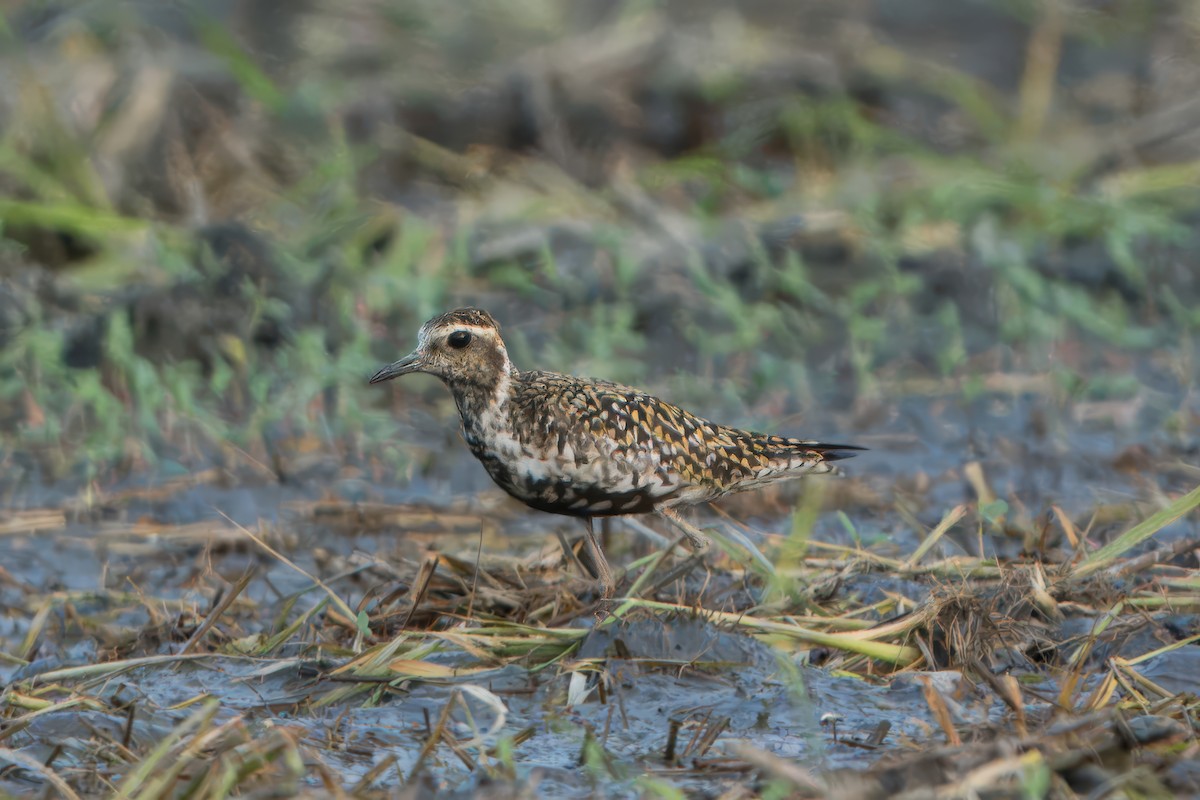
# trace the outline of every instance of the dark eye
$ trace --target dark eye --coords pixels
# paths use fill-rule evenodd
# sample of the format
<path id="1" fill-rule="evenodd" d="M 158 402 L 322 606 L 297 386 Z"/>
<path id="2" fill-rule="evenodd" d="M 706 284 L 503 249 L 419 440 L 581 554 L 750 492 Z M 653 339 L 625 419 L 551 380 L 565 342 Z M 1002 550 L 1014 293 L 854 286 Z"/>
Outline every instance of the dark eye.
<path id="1" fill-rule="evenodd" d="M 457 349 L 462 349 L 469 345 L 472 339 L 472 335 L 469 331 L 460 330 L 452 333 L 447 337 L 447 342 L 450 347 Z"/>

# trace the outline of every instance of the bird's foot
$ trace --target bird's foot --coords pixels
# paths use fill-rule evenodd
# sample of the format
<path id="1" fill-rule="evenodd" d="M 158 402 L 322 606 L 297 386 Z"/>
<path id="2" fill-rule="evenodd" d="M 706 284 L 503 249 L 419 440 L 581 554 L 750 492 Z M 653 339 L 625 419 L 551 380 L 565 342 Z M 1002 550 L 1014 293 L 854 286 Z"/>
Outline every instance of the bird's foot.
<path id="1" fill-rule="evenodd" d="M 697 529 L 691 531 L 683 530 L 688 547 L 693 553 L 700 554 L 707 552 L 711 545 L 711 540 Z"/>
<path id="2" fill-rule="evenodd" d="M 690 549 L 697 554 L 703 554 L 711 547 L 711 541 L 704 533 L 687 521 L 675 510 L 668 508 L 662 508 L 657 511 L 662 517 L 670 522 L 683 533 Z"/>
<path id="3" fill-rule="evenodd" d="M 602 599 L 606 600 L 614 596 L 616 585 L 616 581 L 612 570 L 594 532 L 592 518 L 584 518 L 585 534 L 585 545 L 580 554 L 583 566 L 592 577 L 596 579 L 601 590 Z"/>

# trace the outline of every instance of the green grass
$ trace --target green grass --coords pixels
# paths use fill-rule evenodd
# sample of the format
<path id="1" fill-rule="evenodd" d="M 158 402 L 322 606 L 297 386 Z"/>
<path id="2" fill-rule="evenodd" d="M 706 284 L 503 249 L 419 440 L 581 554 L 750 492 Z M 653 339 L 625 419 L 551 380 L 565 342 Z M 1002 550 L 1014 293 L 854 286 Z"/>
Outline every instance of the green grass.
<path id="1" fill-rule="evenodd" d="M 651 193 L 701 184 L 689 214 L 699 232 L 749 199 L 759 219 L 847 206 L 859 253 L 846 265 L 809 264 L 798 251 L 773 264 L 761 250 L 753 255 L 764 291 L 748 294 L 711 272 L 696 254 L 686 257 L 686 275 L 704 309 L 696 319 L 681 307 L 672 322 L 706 368 L 730 375 L 719 395 L 683 384 L 682 402 L 702 400 L 711 414 L 745 407 L 772 385 L 811 403 L 824 373 L 796 356 L 844 340 L 844 354 L 863 397 L 880 393 L 879 375 L 910 359 L 914 339 L 934 343 L 930 375 L 970 379 L 973 344 L 968 324 L 980 313 L 949 298 L 927 309 L 925 281 L 897 268 L 913 237 L 936 228 L 958 232 L 943 245 L 960 252 L 966 281 L 987 281 L 997 310 L 999 341 L 1034 360 L 1050 343 L 1086 339 L 1136 354 L 1171 345 L 1179 329 L 1195 329 L 1196 314 L 1174 296 L 1154 292 L 1158 277 L 1142 252 L 1146 245 L 1174 246 L 1184 242 L 1181 214 L 1197 206 L 1183 186 L 1152 184 L 1108 192 L 1026 166 L 1015 156 L 941 155 L 870 120 L 843 97 L 819 102 L 796 97 L 771 107 L 742 138 L 753 143 L 776 129 L 831 176 L 820 193 L 799 197 L 780 189 L 750 157 L 754 148 L 727 141 L 713 151 L 649 165 L 637 177 Z M 213 450 L 228 441 L 261 457 L 266 430 L 284 428 L 296 437 L 367 442 L 367 432 L 389 429 L 380 392 L 363 387 L 361 379 L 392 347 L 406 348 L 419 321 L 457 301 L 464 291 L 506 293 L 550 314 L 575 285 L 549 250 L 532 265 L 501 264 L 480 275 L 467 275 L 463 261 L 471 225 L 450 231 L 408 216 L 381 214 L 376 200 L 356 188 L 377 157 L 372 148 L 351 148 L 335 119 L 305 148 L 306 176 L 282 192 L 280 203 L 256 210 L 280 253 L 286 281 L 310 288 L 327 269 L 321 321 L 297 322 L 286 345 L 271 353 L 225 336 L 207 375 L 190 364 L 150 364 L 136 354 L 131 333 L 119 313 L 110 315 L 103 370 L 76 371 L 61 365 L 64 318 L 49 315 L 15 334 L 0 357 L 0 399 L 12 413 L 30 402 L 42 411 L 44 423 L 9 426 L 0 439 L 6 449 L 43 452 L 48 475 L 99 474 L 122 459 L 153 463 L 180 445 L 171 434 L 183 429 Z M 0 172 L 22 196 L 0 204 L 0 223 L 5 231 L 32 225 L 84 236 L 98 251 L 88 264 L 65 281 L 103 310 L 134 278 L 161 283 L 194 269 L 191 237 L 183 223 L 117 214 L 95 175 L 86 134 L 71 130 L 44 103 L 29 125 L 48 132 L 31 161 L 27 139 L 0 141 Z M 640 234 L 639 220 L 622 215 L 602 192 L 589 198 L 591 210 L 605 214 L 597 255 L 617 265 L 612 296 L 573 314 L 536 353 L 514 323 L 513 352 L 526 365 L 546 363 L 632 383 L 660 386 L 673 379 L 640 327 L 635 281 L 648 268 L 630 245 Z M 295 103 L 331 103 L 305 86 L 280 87 L 258 70 L 224 32 L 209 25 L 202 40 L 267 117 L 283 124 Z M 1161 312 L 1149 316 L 1108 290 L 1083 287 L 1038 260 L 1078 238 L 1100 240 L 1116 269 Z M 942 75 L 933 84 L 973 115 L 983 103 L 969 83 Z M 1077 375 L 1080 396 L 1110 395 L 1121 381 L 1117 372 Z M 900 158 L 913 170 L 907 181 L 895 185 L 868 177 L 883 159 Z M 848 268 L 854 275 L 849 287 L 829 279 Z M 369 243 L 386 233 L 391 243 L 368 253 Z M 289 313 L 261 295 L 257 307 Z M 540 200 L 554 210 L 556 189 L 548 189 Z"/>

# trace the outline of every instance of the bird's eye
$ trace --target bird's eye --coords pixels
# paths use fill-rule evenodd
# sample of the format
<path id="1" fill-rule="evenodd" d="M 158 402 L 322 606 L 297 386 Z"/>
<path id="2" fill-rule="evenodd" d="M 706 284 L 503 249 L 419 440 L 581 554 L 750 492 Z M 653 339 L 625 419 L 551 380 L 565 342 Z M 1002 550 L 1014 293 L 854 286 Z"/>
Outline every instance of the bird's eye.
<path id="1" fill-rule="evenodd" d="M 467 347 L 470 343 L 472 339 L 472 334 L 464 330 L 460 330 L 452 333 L 447 337 L 447 342 L 450 347 L 457 349 L 461 349 Z"/>

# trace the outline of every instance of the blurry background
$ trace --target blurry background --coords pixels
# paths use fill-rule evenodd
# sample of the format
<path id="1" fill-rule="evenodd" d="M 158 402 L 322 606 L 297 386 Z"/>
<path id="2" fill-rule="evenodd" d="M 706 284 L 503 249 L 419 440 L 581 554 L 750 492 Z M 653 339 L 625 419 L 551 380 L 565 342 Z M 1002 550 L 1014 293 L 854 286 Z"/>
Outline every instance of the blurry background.
<path id="1" fill-rule="evenodd" d="M 1196 456 L 1200 139 L 1200 4 L 1187 0 L 888 2 L 243 2 L 6 2 L 0 32 L 0 499 L 16 507 L 216 468 L 215 478 L 317 486 L 347 499 L 468 494 L 490 485 L 459 444 L 450 397 L 429 377 L 368 389 L 366 375 L 411 348 L 420 322 L 454 305 L 480 304 L 499 318 L 518 366 L 564 370 L 641 385 L 720 422 L 872 446 L 855 470 L 875 482 L 841 501 L 919 511 L 939 485 L 932 518 L 965 494 L 1021 495 L 1030 518 L 1054 502 L 1091 503 L 1106 484 L 1126 497 L 1190 479 L 1184 462 Z M 982 459 L 985 482 L 957 470 Z"/>

